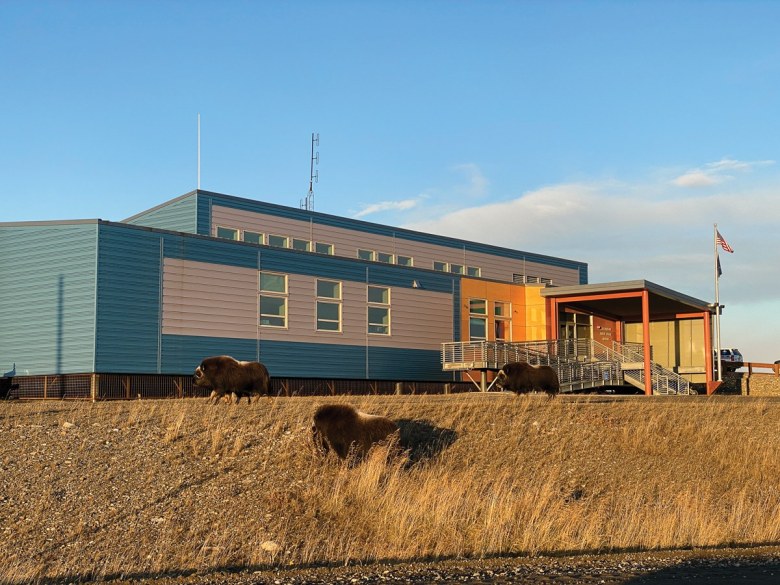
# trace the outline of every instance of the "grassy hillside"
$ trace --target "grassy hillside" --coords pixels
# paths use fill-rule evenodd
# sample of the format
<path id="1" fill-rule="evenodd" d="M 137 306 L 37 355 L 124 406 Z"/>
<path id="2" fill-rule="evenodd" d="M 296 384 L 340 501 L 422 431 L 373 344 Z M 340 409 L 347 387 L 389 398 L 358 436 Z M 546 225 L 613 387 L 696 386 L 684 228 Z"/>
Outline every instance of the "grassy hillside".
<path id="1" fill-rule="evenodd" d="M 0 582 L 23 582 L 38 579 L 152 575 L 164 572 L 406 559 L 780 543 L 780 401 L 742 397 L 561 397 L 464 394 L 458 395 L 263 399 L 253 404 L 207 406 L 205 400 L 114 402 L 110 403 L 0 402 L 0 559 Z M 368 412 L 386 415 L 400 423 L 406 457 L 387 458 L 387 449 L 376 449 L 365 463 L 353 466 L 316 456 L 310 447 L 309 430 L 314 409 L 325 402 L 349 402 Z"/>

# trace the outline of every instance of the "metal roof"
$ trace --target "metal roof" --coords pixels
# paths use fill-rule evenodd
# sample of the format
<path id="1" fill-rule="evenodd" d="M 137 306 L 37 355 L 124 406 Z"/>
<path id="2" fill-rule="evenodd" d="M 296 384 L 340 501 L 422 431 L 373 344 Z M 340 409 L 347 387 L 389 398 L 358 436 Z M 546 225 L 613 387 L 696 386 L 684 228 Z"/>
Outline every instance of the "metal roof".
<path id="1" fill-rule="evenodd" d="M 617 318 L 626 321 L 642 321 L 642 308 L 641 297 L 636 294 L 646 290 L 649 294 L 649 306 L 651 317 L 705 312 L 714 313 L 714 304 L 690 296 L 646 280 L 625 281 L 547 288 L 540 291 L 543 298 L 557 299 L 558 302 L 577 310 Z"/>

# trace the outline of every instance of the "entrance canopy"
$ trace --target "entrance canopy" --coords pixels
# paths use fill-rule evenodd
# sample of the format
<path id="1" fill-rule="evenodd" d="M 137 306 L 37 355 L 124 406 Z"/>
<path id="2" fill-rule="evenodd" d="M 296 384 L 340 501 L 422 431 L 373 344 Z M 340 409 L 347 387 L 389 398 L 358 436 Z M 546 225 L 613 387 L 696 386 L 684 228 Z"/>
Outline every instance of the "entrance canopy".
<path id="1" fill-rule="evenodd" d="M 622 343 L 625 323 L 641 323 L 646 387 L 646 393 L 652 393 L 649 385 L 651 357 L 650 322 L 665 321 L 671 322 L 686 319 L 701 319 L 703 326 L 703 358 L 708 393 L 714 392 L 719 383 L 713 381 L 711 325 L 711 317 L 715 311 L 715 305 L 645 280 L 634 280 L 617 282 L 546 288 L 539 293 L 546 301 L 549 320 L 548 337 L 557 340 L 560 335 L 558 319 L 562 311 L 573 311 L 613 321 L 619 325 L 615 334 L 615 340 Z"/>
<path id="2" fill-rule="evenodd" d="M 617 282 L 546 288 L 540 292 L 541 296 L 585 313 L 595 314 L 626 322 L 639 322 L 643 320 L 642 299 L 646 294 L 649 304 L 649 317 L 651 321 L 680 318 L 680 315 L 714 313 L 714 305 L 646 280 L 634 280 Z"/>

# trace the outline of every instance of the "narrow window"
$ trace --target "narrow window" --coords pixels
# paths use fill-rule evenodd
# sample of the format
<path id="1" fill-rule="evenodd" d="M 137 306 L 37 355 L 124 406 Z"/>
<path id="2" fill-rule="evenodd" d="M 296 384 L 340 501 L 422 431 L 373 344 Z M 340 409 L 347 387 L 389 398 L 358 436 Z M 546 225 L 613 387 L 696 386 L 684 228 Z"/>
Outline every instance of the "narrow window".
<path id="1" fill-rule="evenodd" d="M 357 252 L 357 257 L 362 260 L 375 261 L 375 252 L 370 250 L 358 249 Z"/>
<path id="2" fill-rule="evenodd" d="M 367 294 L 368 306 L 368 334 L 390 335 L 391 318 L 390 307 L 390 289 L 386 287 L 369 286 Z"/>
<path id="3" fill-rule="evenodd" d="M 287 275 L 278 273 L 264 272 L 260 272 L 259 277 L 259 288 L 260 290 L 259 299 L 260 326 L 284 328 L 287 326 Z"/>
<path id="4" fill-rule="evenodd" d="M 377 262 L 392 264 L 394 259 L 393 255 L 388 253 L 381 252 L 377 252 Z"/>
<path id="5" fill-rule="evenodd" d="M 271 246 L 285 248 L 289 247 L 289 241 L 287 237 L 278 235 L 274 235 L 268 234 L 268 244 Z"/>
<path id="6" fill-rule="evenodd" d="M 238 229 L 224 227 L 218 226 L 216 230 L 216 234 L 218 238 L 222 238 L 232 240 L 239 240 L 239 233 Z"/>
<path id="7" fill-rule="evenodd" d="M 264 242 L 263 234 L 255 232 L 249 231 L 243 231 L 243 241 L 254 244 L 263 244 Z"/>
<path id="8" fill-rule="evenodd" d="M 341 291 L 342 283 L 338 281 L 334 281 L 317 279 L 316 284 L 316 327 L 317 331 L 332 331 L 337 332 L 341 331 L 341 300 L 342 296 Z"/>
<path id="9" fill-rule="evenodd" d="M 334 248 L 333 244 L 326 243 L 320 242 L 316 242 L 315 247 L 315 252 L 321 254 L 334 255 Z"/>
<path id="10" fill-rule="evenodd" d="M 495 328 L 494 332 L 496 341 L 511 341 L 511 306 L 508 302 L 500 301 L 494 301 L 494 308 Z"/>
<path id="11" fill-rule="evenodd" d="M 487 303 L 485 299 L 469 299 L 469 337 L 470 341 L 487 341 Z"/>
<path id="12" fill-rule="evenodd" d="M 307 240 L 300 239 L 294 238 L 292 241 L 292 248 L 296 250 L 304 251 L 308 252 L 311 251 L 311 242 Z"/>

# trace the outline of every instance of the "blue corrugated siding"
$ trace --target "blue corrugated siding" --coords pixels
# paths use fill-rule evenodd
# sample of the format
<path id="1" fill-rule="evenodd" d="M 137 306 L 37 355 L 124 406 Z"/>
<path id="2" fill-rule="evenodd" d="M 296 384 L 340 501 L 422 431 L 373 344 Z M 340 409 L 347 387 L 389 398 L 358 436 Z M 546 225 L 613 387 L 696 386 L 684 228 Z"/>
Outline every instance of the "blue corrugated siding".
<path id="1" fill-rule="evenodd" d="M 587 264 L 580 266 L 579 271 L 579 284 L 588 284 L 588 268 Z"/>
<path id="2" fill-rule="evenodd" d="M 259 358 L 268 368 L 271 376 L 290 377 L 373 379 L 408 380 L 448 380 L 452 376 L 441 371 L 440 352 L 425 350 L 414 350 L 371 347 L 338 345 L 260 341 Z M 163 373 L 178 374 L 190 374 L 205 356 L 226 354 L 242 360 L 258 359 L 256 342 L 252 340 L 240 340 L 200 337 L 163 335 Z"/>
<path id="3" fill-rule="evenodd" d="M 198 200 L 197 195 L 193 193 L 179 198 L 126 220 L 127 224 L 139 225 L 188 233 L 198 233 L 199 215 Z"/>
<path id="4" fill-rule="evenodd" d="M 0 373 L 7 372 L 15 361 L 18 375 L 91 372 L 93 367 L 94 351 L 95 264 L 96 260 L 97 222 L 86 223 L 28 226 L 0 227 Z"/>
<path id="5" fill-rule="evenodd" d="M 117 225 L 101 225 L 98 252 L 98 297 L 96 343 L 96 371 L 101 372 L 116 372 L 155 373 L 158 369 L 160 290 L 161 234 Z"/>
<path id="6" fill-rule="evenodd" d="M 587 264 L 580 262 L 536 253 L 521 251 L 448 237 L 420 232 L 331 215 L 211 192 L 199 191 L 199 197 L 212 203 L 216 203 L 221 206 L 302 221 L 390 237 L 425 243 L 520 260 L 525 260 L 551 266 L 582 270 L 587 268 Z M 210 210 L 210 205 L 207 207 L 199 206 L 199 215 L 206 209 Z M 207 234 L 208 230 L 199 233 Z M 199 221 L 203 221 L 202 216 Z"/>
<path id="7" fill-rule="evenodd" d="M 195 368 L 203 358 L 216 355 L 230 355 L 239 360 L 257 360 L 257 342 L 253 340 L 232 339 L 171 335 L 162 335 L 162 373 L 169 374 L 192 374 Z"/>

